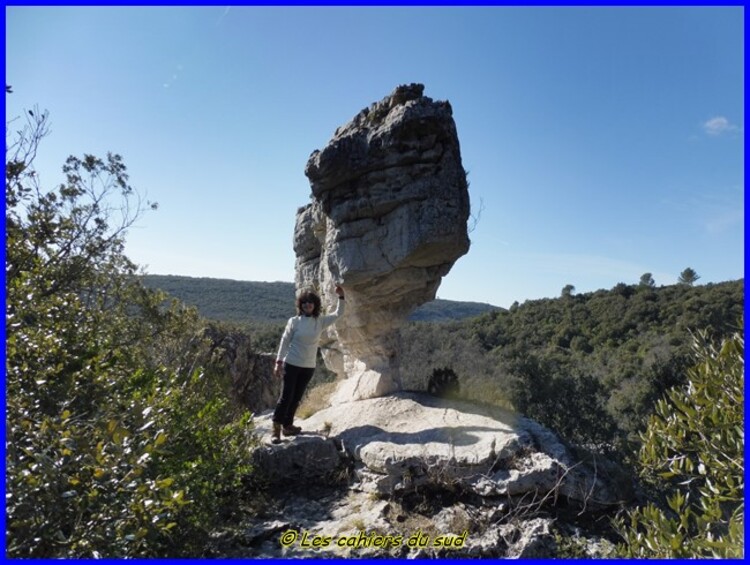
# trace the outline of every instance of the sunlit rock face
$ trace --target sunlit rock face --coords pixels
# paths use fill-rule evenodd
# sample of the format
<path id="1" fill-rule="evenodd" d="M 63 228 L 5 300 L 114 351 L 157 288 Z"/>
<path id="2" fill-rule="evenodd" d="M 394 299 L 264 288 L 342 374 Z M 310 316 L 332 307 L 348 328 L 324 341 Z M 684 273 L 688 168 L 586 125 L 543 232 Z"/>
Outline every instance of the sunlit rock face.
<path id="1" fill-rule="evenodd" d="M 326 312 L 335 309 L 335 284 L 341 283 L 346 291 L 346 313 L 331 329 L 321 345 L 326 365 L 342 379 L 333 403 L 383 396 L 400 388 L 399 361 L 399 326 L 416 307 L 435 298 L 439 284 L 458 258 L 468 252 L 469 194 L 450 103 L 425 98 L 422 84 L 397 86 L 393 93 L 357 114 L 350 122 L 339 128 L 324 149 L 313 151 L 305 170 L 312 189 L 312 202 L 298 210 L 294 239 L 296 258 L 296 288 L 313 288 L 321 294 Z"/>

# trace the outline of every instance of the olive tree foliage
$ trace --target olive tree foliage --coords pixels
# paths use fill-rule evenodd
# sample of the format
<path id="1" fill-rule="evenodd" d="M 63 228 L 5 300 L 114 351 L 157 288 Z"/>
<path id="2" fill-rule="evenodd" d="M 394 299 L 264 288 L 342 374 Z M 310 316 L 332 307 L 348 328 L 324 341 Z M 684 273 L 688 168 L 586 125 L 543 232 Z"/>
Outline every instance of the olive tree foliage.
<path id="1" fill-rule="evenodd" d="M 64 166 L 65 181 L 54 190 L 44 191 L 33 165 L 41 141 L 48 132 L 48 114 L 30 110 L 19 130 L 6 124 L 6 549 L 9 557 L 112 557 L 186 555 L 198 553 L 222 501 L 249 468 L 246 459 L 251 443 L 248 415 L 229 407 L 219 378 L 210 378 L 198 366 L 201 343 L 198 314 L 139 284 L 136 267 L 123 253 L 125 232 L 153 204 L 143 201 L 129 184 L 127 172 L 120 155 L 69 157 Z"/>
<path id="2" fill-rule="evenodd" d="M 619 548 L 621 554 L 628 557 L 685 558 L 712 557 L 742 557 L 744 553 L 744 339 L 741 332 L 725 340 L 720 346 L 710 343 L 705 334 L 696 334 L 695 345 L 699 362 L 690 370 L 688 384 L 669 391 L 665 398 L 659 401 L 643 435 L 640 459 L 643 477 L 664 493 L 665 504 L 650 503 L 616 520 L 616 526 L 625 541 Z"/>

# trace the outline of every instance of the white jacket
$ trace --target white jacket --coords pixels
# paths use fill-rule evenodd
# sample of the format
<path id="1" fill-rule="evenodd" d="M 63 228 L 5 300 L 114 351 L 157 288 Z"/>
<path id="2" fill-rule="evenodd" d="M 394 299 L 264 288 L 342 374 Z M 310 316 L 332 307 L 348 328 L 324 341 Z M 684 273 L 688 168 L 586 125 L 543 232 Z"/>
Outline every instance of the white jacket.
<path id="1" fill-rule="evenodd" d="M 276 360 L 282 360 L 291 365 L 304 368 L 315 368 L 317 352 L 321 335 L 325 328 L 334 323 L 345 312 L 345 302 L 339 298 L 336 311 L 332 314 L 316 318 L 298 315 L 289 319 L 285 328 L 280 344 Z"/>

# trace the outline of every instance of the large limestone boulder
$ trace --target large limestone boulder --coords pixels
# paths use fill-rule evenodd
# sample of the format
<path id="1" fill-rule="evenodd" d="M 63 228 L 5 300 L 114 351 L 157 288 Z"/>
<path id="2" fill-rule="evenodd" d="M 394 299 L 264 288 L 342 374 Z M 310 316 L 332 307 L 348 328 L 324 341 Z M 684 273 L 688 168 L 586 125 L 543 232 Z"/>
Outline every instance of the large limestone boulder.
<path id="1" fill-rule="evenodd" d="M 323 409 L 300 423 L 304 433 L 275 446 L 269 443 L 254 452 L 256 472 L 276 485 L 280 513 L 271 512 L 251 527 L 253 539 L 239 556 L 248 557 L 556 557 L 556 547 L 551 525 L 580 533 L 586 539 L 596 539 L 596 531 L 583 531 L 631 497 L 630 485 L 613 463 L 569 448 L 550 430 L 518 414 L 497 408 L 403 391 L 389 396 L 352 402 Z M 460 546 L 445 551 L 432 544 L 410 548 L 406 541 L 417 529 L 434 541 L 439 536 L 466 536 Z M 342 545 L 334 542 L 344 537 L 359 539 L 376 535 L 401 536 L 402 543 L 392 547 Z M 330 536 L 333 542 L 325 548 L 306 548 L 301 540 L 305 532 L 310 536 Z M 272 427 L 270 413 L 255 417 L 256 431 L 264 442 Z M 291 529 L 300 535 L 296 542 L 285 547 L 278 540 Z"/>
<path id="2" fill-rule="evenodd" d="M 434 299 L 442 277 L 448 273 L 455 261 L 469 250 L 467 227 L 469 195 L 450 103 L 435 101 L 423 95 L 423 85 L 413 84 L 398 87 L 391 95 L 361 111 L 347 124 L 339 128 L 327 146 L 311 155 L 305 170 L 312 187 L 312 201 L 298 211 L 294 239 L 297 289 L 312 288 L 321 293 L 325 308 L 335 309 L 334 284 L 341 283 L 347 291 L 347 314 L 330 330 L 329 339 L 321 344 L 326 365 L 341 377 L 347 377 L 332 401 L 336 403 L 381 396 L 400 388 L 398 327 L 417 306 Z"/>
<path id="3" fill-rule="evenodd" d="M 615 481 L 608 481 L 614 468 L 603 460 L 591 461 L 595 469 L 570 450 L 553 432 L 534 421 L 515 413 L 495 407 L 485 407 L 458 400 L 447 400 L 420 393 L 401 392 L 383 397 L 363 400 L 323 409 L 301 422 L 305 434 L 269 450 L 260 449 L 259 453 L 272 452 L 274 461 L 283 461 L 284 469 L 297 469 L 320 466 L 311 464 L 310 459 L 331 452 L 322 468 L 328 473 L 337 465 L 334 451 L 352 458 L 358 468 L 359 488 L 384 495 L 418 489 L 429 483 L 460 485 L 480 497 L 499 499 L 531 493 L 542 493 L 593 509 L 616 505 L 624 496 L 621 486 Z M 261 436 L 270 434 L 270 415 L 261 415 L 256 418 L 256 428 Z M 275 466 L 269 474 L 279 477 L 285 476 L 284 470 Z M 322 445 L 331 442 L 336 445 L 335 451 Z M 296 464 L 288 461 L 300 457 Z M 319 447 L 311 449 L 310 442 Z"/>

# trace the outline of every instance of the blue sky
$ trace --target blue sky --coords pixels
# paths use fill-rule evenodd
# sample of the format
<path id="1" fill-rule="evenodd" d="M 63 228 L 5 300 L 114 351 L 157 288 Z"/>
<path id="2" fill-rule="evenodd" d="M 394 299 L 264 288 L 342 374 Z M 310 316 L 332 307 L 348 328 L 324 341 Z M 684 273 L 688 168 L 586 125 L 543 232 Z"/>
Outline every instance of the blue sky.
<path id="1" fill-rule="evenodd" d="M 303 171 L 311 151 L 324 147 L 337 127 L 402 83 L 423 82 L 426 96 L 452 103 L 476 222 L 469 254 L 459 259 L 438 290 L 439 298 L 479 301 L 507 307 L 515 301 L 557 296 L 568 283 L 580 293 L 637 281 L 649 271 L 659 286 L 674 284 L 683 268 L 695 268 L 704 284 L 744 277 L 744 12 L 742 7 L 232 7 L 6 7 L 6 81 L 14 90 L 6 99 L 6 119 L 37 106 L 50 112 L 52 134 L 44 141 L 36 164 L 44 186 L 52 187 L 63 180 L 60 168 L 68 155 L 121 153 L 134 187 L 160 205 L 129 231 L 126 252 L 148 272 L 259 281 L 294 281 L 293 229 L 296 209 L 309 202 L 310 188 Z"/>

